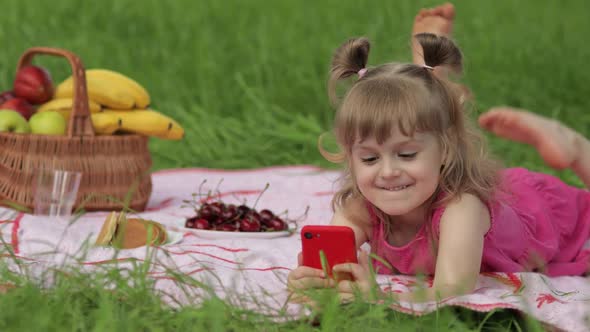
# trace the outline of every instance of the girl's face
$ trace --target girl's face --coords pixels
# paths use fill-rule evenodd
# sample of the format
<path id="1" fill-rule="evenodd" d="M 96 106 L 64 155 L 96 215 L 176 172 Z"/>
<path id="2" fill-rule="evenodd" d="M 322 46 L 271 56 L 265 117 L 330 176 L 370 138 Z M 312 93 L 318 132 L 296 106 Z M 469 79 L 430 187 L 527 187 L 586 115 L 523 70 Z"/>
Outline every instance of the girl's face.
<path id="1" fill-rule="evenodd" d="M 351 168 L 358 187 L 364 197 L 381 210 L 389 215 L 403 217 L 421 207 L 433 194 L 436 190 L 439 182 L 440 171 L 444 156 L 441 147 L 437 140 L 432 134 L 416 132 L 412 138 L 404 135 L 396 127 L 387 141 L 379 145 L 374 137 L 363 141 L 358 141 L 353 145 L 351 153 Z"/>

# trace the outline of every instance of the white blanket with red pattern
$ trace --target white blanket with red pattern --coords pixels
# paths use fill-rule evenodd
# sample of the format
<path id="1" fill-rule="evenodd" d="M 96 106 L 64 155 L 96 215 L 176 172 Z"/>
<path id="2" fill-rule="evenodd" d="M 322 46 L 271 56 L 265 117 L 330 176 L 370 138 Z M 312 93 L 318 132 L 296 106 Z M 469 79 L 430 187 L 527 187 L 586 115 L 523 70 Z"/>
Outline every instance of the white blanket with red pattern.
<path id="1" fill-rule="evenodd" d="M 270 314 L 284 308 L 295 316 L 305 311 L 295 304 L 287 304 L 286 275 L 296 264 L 296 256 L 302 246 L 297 232 L 290 236 L 267 239 L 260 238 L 218 239 L 202 238 L 189 231 L 183 231 L 179 242 L 153 249 L 150 276 L 156 280 L 156 287 L 170 305 L 183 305 L 198 304 L 204 297 L 214 294 L 235 304 Z M 331 216 L 330 201 L 337 185 L 338 172 L 324 170 L 309 166 L 290 166 L 236 171 L 205 169 L 188 169 L 166 170 L 153 173 L 153 193 L 147 208 L 140 216 L 158 221 L 172 229 L 182 227 L 185 219 L 194 215 L 194 210 L 184 206 L 183 200 L 190 200 L 203 182 L 201 193 L 211 191 L 220 193 L 224 202 L 253 204 L 260 195 L 256 210 L 268 208 L 276 213 L 287 211 L 290 218 L 296 218 L 308 214 L 298 225 L 328 223 Z M 568 331 L 590 331 L 590 283 L 584 277 L 569 277 L 551 278 L 535 273 L 521 273 L 515 274 L 495 273 L 481 275 L 477 288 L 472 294 L 447 299 L 441 303 L 410 304 L 402 303 L 392 309 L 418 315 L 431 312 L 444 305 L 460 306 L 479 311 L 489 311 L 496 308 L 510 308 L 527 313 L 544 323 Z M 19 214 L 0 207 L 0 216 L 5 216 L 0 223 L 1 236 L 31 274 L 40 276 L 51 267 L 73 264 L 87 271 L 103 266 L 131 267 L 135 263 L 146 259 L 146 247 L 122 251 L 116 256 L 113 248 L 85 246 L 87 240 L 90 244 L 96 236 L 106 216 L 104 212 L 88 213 L 74 223 L 52 221 L 26 214 Z M 378 280 L 384 289 L 401 293 L 416 286 L 414 277 L 379 275 Z M 210 289 L 181 286 L 176 277 L 167 270 L 182 273 L 208 285 Z M 260 196 L 268 182 L 269 188 Z"/>

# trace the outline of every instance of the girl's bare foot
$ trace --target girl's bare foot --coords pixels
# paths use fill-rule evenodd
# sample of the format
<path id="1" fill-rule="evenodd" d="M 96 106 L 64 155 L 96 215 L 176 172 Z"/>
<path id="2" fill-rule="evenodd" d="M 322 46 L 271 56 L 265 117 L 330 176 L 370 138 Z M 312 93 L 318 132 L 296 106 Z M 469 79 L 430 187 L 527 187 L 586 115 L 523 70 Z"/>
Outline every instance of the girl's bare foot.
<path id="1" fill-rule="evenodd" d="M 429 9 L 421 9 L 415 18 L 411 36 L 413 36 L 419 33 L 432 33 L 437 35 L 448 36 L 452 33 L 453 23 L 455 12 L 454 6 L 450 3 L 445 3 L 445 4 Z M 421 47 L 412 38 L 413 59 L 414 63 L 419 64 L 424 64 Z"/>
<path id="2" fill-rule="evenodd" d="M 449 37 L 452 32 L 453 25 L 455 14 L 455 9 L 452 3 L 446 3 L 433 8 L 425 9 L 421 9 L 415 17 L 412 33 L 412 45 L 413 63 L 420 65 L 425 65 L 421 46 L 419 44 L 413 37 L 415 35 L 421 33 L 432 33 L 441 36 Z M 472 99 L 472 93 L 467 87 L 458 84 L 454 84 L 461 92 L 461 101 Z M 438 76 L 446 78 L 448 74 L 444 68 L 435 68 L 435 72 Z"/>
<path id="3" fill-rule="evenodd" d="M 534 146 L 538 151 L 543 160 L 551 167 L 558 169 L 563 169 L 572 167 L 580 153 L 581 136 L 576 132 L 557 121 L 534 114 L 530 112 L 508 107 L 496 107 L 483 114 L 479 118 L 479 123 L 481 127 L 492 132 L 496 135 L 505 138 Z"/>

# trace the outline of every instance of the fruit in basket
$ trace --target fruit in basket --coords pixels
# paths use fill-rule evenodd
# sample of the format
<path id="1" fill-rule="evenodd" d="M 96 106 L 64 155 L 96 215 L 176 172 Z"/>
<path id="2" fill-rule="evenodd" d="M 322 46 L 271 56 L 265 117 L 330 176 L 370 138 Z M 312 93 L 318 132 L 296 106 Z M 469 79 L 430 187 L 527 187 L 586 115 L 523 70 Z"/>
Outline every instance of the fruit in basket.
<path id="1" fill-rule="evenodd" d="M 73 107 L 73 98 L 56 98 L 58 99 L 53 99 L 41 105 L 37 108 L 37 112 L 53 111 L 62 112 L 70 112 Z M 89 100 L 88 102 L 89 106 L 89 111 L 92 113 L 96 113 L 102 111 L 101 105 L 93 101 Z"/>
<path id="2" fill-rule="evenodd" d="M 106 115 L 102 113 L 97 113 L 91 114 L 92 123 L 96 134 L 99 135 L 113 135 L 116 131 L 120 129 L 119 124 L 114 117 L 110 115 Z M 69 119 L 69 114 L 65 117 Z"/>
<path id="3" fill-rule="evenodd" d="M 128 249 L 135 248 L 147 245 L 163 245 L 168 239 L 165 227 L 161 224 L 154 221 L 136 218 L 127 218 L 124 212 L 119 213 L 115 212 L 111 212 L 105 220 L 95 242 L 96 246 L 112 246 L 121 249 Z"/>
<path id="4" fill-rule="evenodd" d="M 182 139 L 184 135 L 184 129 L 173 119 L 163 114 L 153 110 L 137 110 L 132 112 L 118 112 L 112 111 L 111 114 L 115 115 L 122 131 L 130 132 L 164 139 L 177 140 Z M 105 114 L 110 111 L 105 110 Z"/>
<path id="5" fill-rule="evenodd" d="M 163 114 L 153 110 L 118 111 L 106 109 L 103 112 L 92 114 L 92 119 L 95 130 L 98 134 L 112 134 L 118 131 L 156 137 L 164 139 L 177 140 L 182 139 L 184 135 L 184 129 L 173 119 Z"/>
<path id="6" fill-rule="evenodd" d="M 112 81 L 115 85 L 120 87 L 131 94 L 135 102 L 133 107 L 143 109 L 147 108 L 151 102 L 151 98 L 149 94 L 145 88 L 140 84 L 136 81 L 118 72 L 106 69 L 91 69 L 86 71 L 87 75 L 95 76 L 105 78 L 103 79 Z"/>
<path id="7" fill-rule="evenodd" d="M 41 104 L 51 99 L 54 92 L 54 87 L 52 79 L 48 71 L 44 68 L 39 66 L 30 65 L 19 69 L 15 77 L 13 89 L 15 96 L 23 98 L 33 104 Z"/>
<path id="8" fill-rule="evenodd" d="M 60 113 L 52 111 L 47 111 L 43 112 L 37 112 L 30 118 L 29 123 L 31 129 L 31 133 L 35 134 L 50 135 L 65 135 L 67 126 L 67 123 L 65 119 Z"/>
<path id="9" fill-rule="evenodd" d="M 93 101 L 108 108 L 120 110 L 145 109 L 150 103 L 150 95 L 144 87 L 132 79 L 120 73 L 105 69 L 90 69 L 85 72 L 86 76 L 88 97 Z M 58 85 L 55 91 L 54 98 L 72 98 L 74 89 L 72 75 Z"/>
<path id="10" fill-rule="evenodd" d="M 25 118 L 18 112 L 13 110 L 7 109 L 0 109 L 0 132 L 28 133 L 30 132 L 30 128 L 29 124 Z"/>
<path id="11" fill-rule="evenodd" d="M 1 93 L 0 94 L 0 105 L 1 105 L 7 101 L 11 99 L 15 98 L 15 96 L 13 92 L 11 91 L 5 91 Z"/>
<path id="12" fill-rule="evenodd" d="M 16 111 L 22 115 L 28 121 L 35 111 L 34 107 L 26 100 L 22 98 L 16 97 L 7 101 L 0 105 L 0 109 L 10 109 Z"/>

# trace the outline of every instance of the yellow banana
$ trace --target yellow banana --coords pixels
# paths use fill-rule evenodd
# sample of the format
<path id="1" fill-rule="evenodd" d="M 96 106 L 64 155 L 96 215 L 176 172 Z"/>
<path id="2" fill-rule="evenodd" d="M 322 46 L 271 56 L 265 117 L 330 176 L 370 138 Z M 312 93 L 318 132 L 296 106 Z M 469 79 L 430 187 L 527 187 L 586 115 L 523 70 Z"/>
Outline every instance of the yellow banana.
<path id="1" fill-rule="evenodd" d="M 149 109 L 138 109 L 130 111 L 102 110 L 102 112 L 92 113 L 91 118 L 96 135 L 111 135 L 117 132 L 126 132 L 172 140 L 179 140 L 183 138 L 184 134 L 184 129 L 175 120 L 156 111 Z M 58 112 L 68 120 L 70 116 L 71 110 L 59 110 Z"/>
<path id="2" fill-rule="evenodd" d="M 93 101 L 99 104 L 110 108 L 121 109 L 130 109 L 134 107 L 135 102 L 131 94 L 126 90 L 121 88 L 111 80 L 104 79 L 103 77 L 97 77 L 90 75 L 86 76 L 88 98 Z M 54 99 L 63 98 L 73 98 L 73 79 L 70 77 L 57 86 L 54 95 Z"/>
<path id="3" fill-rule="evenodd" d="M 94 130 L 97 135 L 111 135 L 121 128 L 120 127 L 117 117 L 112 114 L 108 114 L 103 112 L 99 113 L 93 113 L 91 116 Z"/>
<path id="4" fill-rule="evenodd" d="M 117 122 L 117 118 L 111 114 L 106 116 L 102 115 L 102 111 L 97 113 L 92 113 L 91 116 L 92 121 L 94 130 L 97 135 L 111 135 L 115 133 L 120 128 Z M 69 125 L 69 121 L 71 113 L 71 109 L 61 109 L 56 111 L 64 117 Z"/>
<path id="5" fill-rule="evenodd" d="M 150 96 L 146 89 L 136 81 L 118 72 L 106 69 L 90 69 L 86 71 L 86 75 L 113 82 L 116 86 L 130 94 L 134 100 L 134 108 L 144 109 L 150 105 Z"/>
<path id="6" fill-rule="evenodd" d="M 175 120 L 156 111 L 149 109 L 138 109 L 131 111 L 123 111 L 105 110 L 104 112 L 92 114 L 93 122 L 96 115 L 111 116 L 116 120 L 111 120 L 116 123 L 121 131 L 128 132 L 161 138 L 163 139 L 178 140 L 183 138 L 184 134 L 184 129 Z"/>
<path id="7" fill-rule="evenodd" d="M 119 110 L 136 108 L 145 109 L 150 103 L 150 96 L 146 89 L 134 80 L 120 73 L 106 69 L 90 69 L 85 71 L 86 77 L 88 94 L 90 99 L 108 107 Z M 73 96 L 73 80 L 71 75 L 56 87 L 55 96 L 57 98 Z"/>
<path id="8" fill-rule="evenodd" d="M 68 111 L 72 109 L 73 102 L 73 98 L 60 98 L 56 99 L 53 99 L 43 104 L 38 107 L 37 112 L 54 111 Z M 92 113 L 96 113 L 101 111 L 102 109 L 101 105 L 89 99 L 89 111 Z"/>

